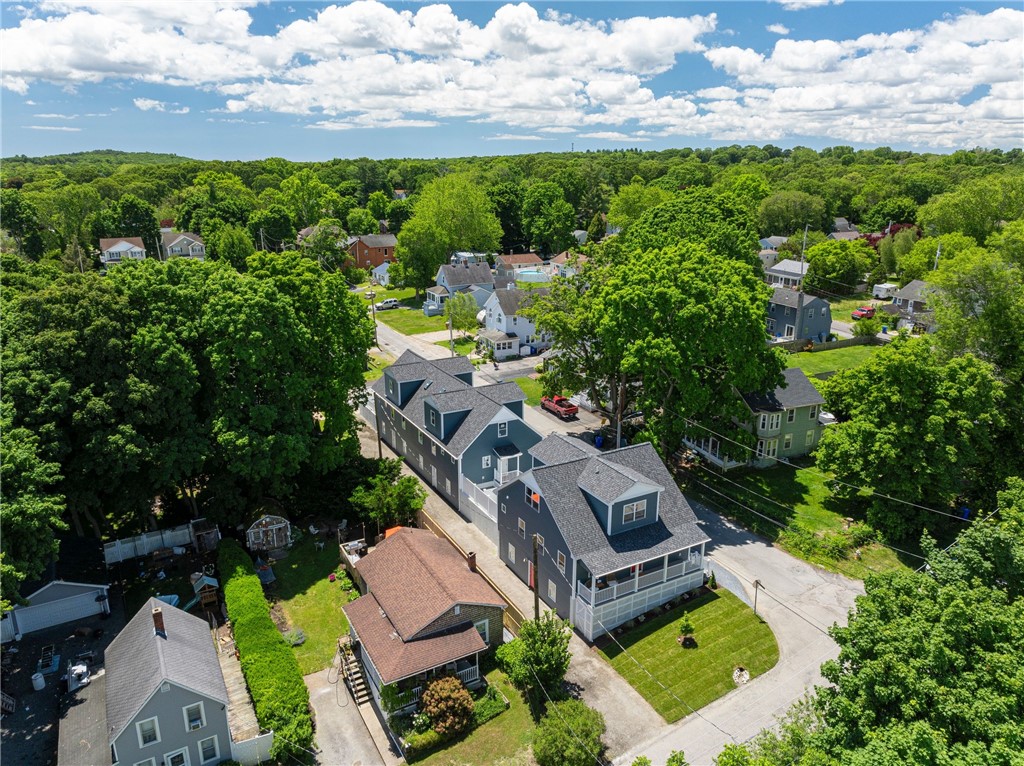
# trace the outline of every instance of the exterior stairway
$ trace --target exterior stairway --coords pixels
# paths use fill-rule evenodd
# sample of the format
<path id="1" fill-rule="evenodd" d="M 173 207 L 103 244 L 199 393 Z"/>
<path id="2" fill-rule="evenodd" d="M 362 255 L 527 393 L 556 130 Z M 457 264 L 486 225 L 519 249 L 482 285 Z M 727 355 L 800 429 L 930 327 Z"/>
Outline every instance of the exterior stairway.
<path id="1" fill-rule="evenodd" d="M 0 692 L 0 708 L 4 714 L 10 714 L 15 712 L 16 708 L 16 701 L 14 697 L 4 692 Z"/>
<path id="2" fill-rule="evenodd" d="M 341 667 L 347 685 L 357 705 L 361 705 L 369 702 L 371 695 L 360 663 L 348 643 L 339 642 L 339 649 L 341 653 Z"/>

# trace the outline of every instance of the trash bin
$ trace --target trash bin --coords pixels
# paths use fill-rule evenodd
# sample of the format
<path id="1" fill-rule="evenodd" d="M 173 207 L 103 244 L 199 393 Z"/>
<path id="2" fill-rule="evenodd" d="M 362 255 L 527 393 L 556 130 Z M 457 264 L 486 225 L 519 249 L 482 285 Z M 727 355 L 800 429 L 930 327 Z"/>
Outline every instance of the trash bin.
<path id="1" fill-rule="evenodd" d="M 45 687 L 45 679 L 42 673 L 37 672 L 31 676 L 31 680 L 33 689 L 37 691 L 43 690 Z"/>
<path id="2" fill-rule="evenodd" d="M 597 449 L 602 449 L 604 439 L 602 435 L 598 434 L 595 438 L 594 444 Z"/>
<path id="3" fill-rule="evenodd" d="M 887 334 L 887 331 L 888 329 L 886 325 L 882 325 L 882 326 L 881 330 L 882 334 Z"/>

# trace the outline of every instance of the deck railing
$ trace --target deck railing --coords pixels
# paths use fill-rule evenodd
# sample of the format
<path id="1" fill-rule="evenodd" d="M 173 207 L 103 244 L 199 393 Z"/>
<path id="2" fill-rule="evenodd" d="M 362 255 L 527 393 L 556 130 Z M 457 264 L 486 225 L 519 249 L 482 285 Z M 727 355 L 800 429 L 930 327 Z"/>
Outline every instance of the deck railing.
<path id="1" fill-rule="evenodd" d="M 581 582 L 577 583 L 577 593 L 584 602 L 591 605 L 600 605 L 624 596 L 662 583 L 671 581 L 696 571 L 702 568 L 702 559 L 698 557 L 686 561 L 671 565 L 665 570 L 659 570 L 643 574 L 636 578 L 610 584 L 593 592 L 587 585 Z"/>

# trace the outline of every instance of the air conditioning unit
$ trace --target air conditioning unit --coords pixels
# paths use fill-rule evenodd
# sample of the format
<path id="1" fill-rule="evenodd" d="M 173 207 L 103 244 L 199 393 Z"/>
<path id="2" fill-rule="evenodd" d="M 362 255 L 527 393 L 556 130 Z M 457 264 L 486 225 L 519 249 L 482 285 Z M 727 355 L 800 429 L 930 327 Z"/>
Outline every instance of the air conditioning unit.
<path id="1" fill-rule="evenodd" d="M 202 728 L 202 719 L 195 719 L 190 721 L 189 722 L 189 730 L 194 731 Z"/>

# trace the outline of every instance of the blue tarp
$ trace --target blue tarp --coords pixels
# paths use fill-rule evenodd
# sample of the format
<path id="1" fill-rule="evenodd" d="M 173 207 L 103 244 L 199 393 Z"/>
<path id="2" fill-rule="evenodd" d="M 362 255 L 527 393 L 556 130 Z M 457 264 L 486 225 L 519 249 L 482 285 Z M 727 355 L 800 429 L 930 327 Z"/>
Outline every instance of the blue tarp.
<path id="1" fill-rule="evenodd" d="M 256 573 L 262 585 L 266 585 L 274 582 L 276 578 L 270 565 L 262 561 L 262 558 L 257 558 L 255 563 Z"/>

